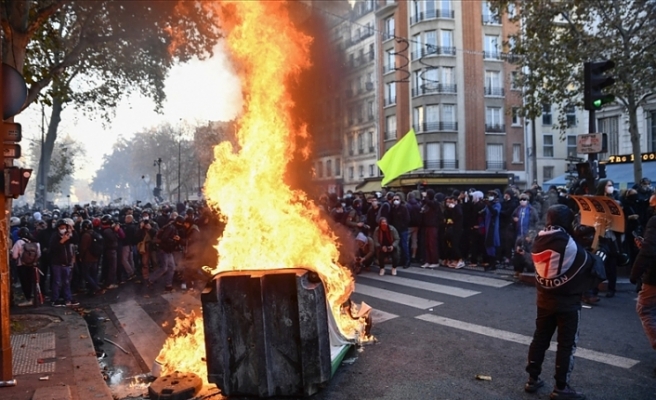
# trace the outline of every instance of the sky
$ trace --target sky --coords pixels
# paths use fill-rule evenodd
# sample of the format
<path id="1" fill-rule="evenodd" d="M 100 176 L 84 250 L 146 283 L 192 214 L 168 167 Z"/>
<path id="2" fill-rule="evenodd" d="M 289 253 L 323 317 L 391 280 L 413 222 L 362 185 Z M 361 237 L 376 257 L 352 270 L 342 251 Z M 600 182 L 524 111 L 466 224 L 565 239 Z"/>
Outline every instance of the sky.
<path id="1" fill-rule="evenodd" d="M 243 107 L 239 80 L 235 75 L 223 47 L 220 43 L 215 49 L 213 58 L 203 60 L 195 59 L 187 63 L 172 67 L 166 81 L 166 90 L 167 99 L 163 106 L 162 115 L 154 112 L 154 101 L 138 95 L 133 95 L 123 100 L 117 108 L 115 118 L 104 128 L 101 118 L 90 119 L 71 107 L 64 109 L 59 129 L 58 137 L 64 137 L 67 133 L 84 145 L 87 155 L 83 168 L 75 173 L 75 179 L 91 179 L 102 164 L 103 155 L 110 153 L 113 145 L 119 136 L 130 137 L 136 132 L 167 122 L 176 125 L 181 123 L 196 124 L 205 124 L 209 121 L 227 121 L 233 119 Z M 34 104 L 15 117 L 15 122 L 21 123 L 24 140 L 22 144 L 24 154 L 28 151 L 28 139 L 41 137 L 41 107 Z M 24 165 L 23 167 L 38 169 L 37 165 Z M 49 111 L 46 107 L 46 125 L 49 118 Z"/>

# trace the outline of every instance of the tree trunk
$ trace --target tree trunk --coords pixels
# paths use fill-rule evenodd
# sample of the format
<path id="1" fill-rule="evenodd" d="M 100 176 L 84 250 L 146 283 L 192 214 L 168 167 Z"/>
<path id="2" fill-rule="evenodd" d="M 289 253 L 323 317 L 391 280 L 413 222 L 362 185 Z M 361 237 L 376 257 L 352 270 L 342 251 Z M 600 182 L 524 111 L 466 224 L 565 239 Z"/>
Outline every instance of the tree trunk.
<path id="1" fill-rule="evenodd" d="M 643 176 L 641 153 L 640 138 L 637 121 L 637 113 L 638 107 L 634 92 L 630 91 L 627 100 L 628 105 L 627 110 L 629 118 L 629 130 L 632 147 L 634 174 L 634 182 L 635 184 L 639 183 Z"/>
<path id="2" fill-rule="evenodd" d="M 42 159 L 43 165 L 41 171 L 43 171 L 43 177 L 46 178 L 42 181 L 46 188 L 46 192 L 49 189 L 48 180 L 49 171 L 55 143 L 57 138 L 58 131 L 58 127 L 61 121 L 61 116 L 64 103 L 60 98 L 54 96 L 50 120 L 42 151 L 43 151 L 43 155 Z"/>

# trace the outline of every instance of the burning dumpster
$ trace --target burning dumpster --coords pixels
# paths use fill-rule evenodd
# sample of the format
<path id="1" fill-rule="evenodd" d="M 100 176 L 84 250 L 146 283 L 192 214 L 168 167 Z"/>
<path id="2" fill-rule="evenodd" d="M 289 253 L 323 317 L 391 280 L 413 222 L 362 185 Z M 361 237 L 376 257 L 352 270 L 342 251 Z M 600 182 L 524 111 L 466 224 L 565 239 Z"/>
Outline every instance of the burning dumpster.
<path id="1" fill-rule="evenodd" d="M 327 306 L 324 286 L 314 273 L 302 269 L 289 269 L 273 271 L 253 271 L 227 272 L 217 275 L 208 285 L 201 296 L 204 324 L 208 381 L 217 385 L 224 395 L 244 395 L 261 397 L 311 395 L 329 380 L 331 375 L 331 349 Z"/>

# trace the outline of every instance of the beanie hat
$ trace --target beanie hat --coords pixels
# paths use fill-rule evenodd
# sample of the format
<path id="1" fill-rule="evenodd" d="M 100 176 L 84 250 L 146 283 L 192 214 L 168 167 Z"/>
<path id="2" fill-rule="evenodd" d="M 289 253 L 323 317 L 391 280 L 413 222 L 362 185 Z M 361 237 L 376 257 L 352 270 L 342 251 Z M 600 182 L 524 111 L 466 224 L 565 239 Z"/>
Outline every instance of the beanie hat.
<path id="1" fill-rule="evenodd" d="M 364 243 L 368 242 L 367 241 L 367 237 L 361 231 L 356 237 L 356 241 L 360 241 Z"/>

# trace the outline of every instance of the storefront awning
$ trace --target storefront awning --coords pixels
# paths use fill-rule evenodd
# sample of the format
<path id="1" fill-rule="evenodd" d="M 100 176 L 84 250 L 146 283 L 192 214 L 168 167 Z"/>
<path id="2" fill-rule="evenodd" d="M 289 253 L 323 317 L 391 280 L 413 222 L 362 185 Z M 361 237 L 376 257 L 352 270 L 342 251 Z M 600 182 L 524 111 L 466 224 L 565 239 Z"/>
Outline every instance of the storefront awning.
<path id="1" fill-rule="evenodd" d="M 356 186 L 356 191 L 361 191 L 364 193 L 380 191 L 381 189 L 381 181 L 374 180 L 372 181 L 366 181 Z"/>

